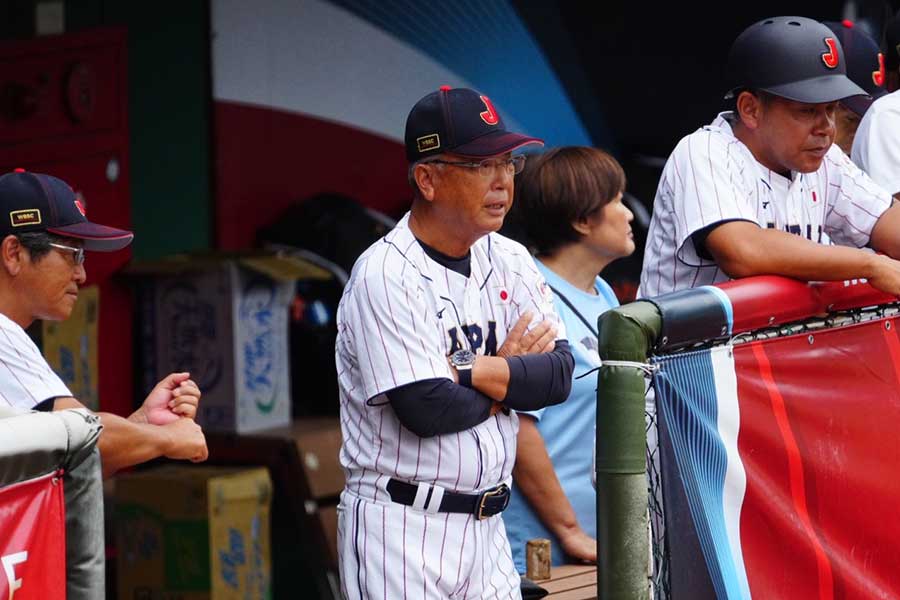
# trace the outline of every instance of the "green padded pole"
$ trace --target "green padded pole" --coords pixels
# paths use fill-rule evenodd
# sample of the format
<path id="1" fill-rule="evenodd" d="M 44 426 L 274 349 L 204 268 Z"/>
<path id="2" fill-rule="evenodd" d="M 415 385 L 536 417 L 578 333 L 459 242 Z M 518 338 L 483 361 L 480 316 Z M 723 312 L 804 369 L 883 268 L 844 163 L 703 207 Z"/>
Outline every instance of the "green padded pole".
<path id="1" fill-rule="evenodd" d="M 650 597 L 647 480 L 646 482 L 645 385 L 644 373 L 635 367 L 604 366 L 599 370 L 596 448 L 597 524 L 598 558 L 598 595 L 601 600 L 642 600 Z M 602 361 L 613 360 L 646 363 L 649 349 L 655 344 L 661 327 L 661 317 L 653 303 L 638 301 L 607 312 L 598 318 L 599 352 Z"/>

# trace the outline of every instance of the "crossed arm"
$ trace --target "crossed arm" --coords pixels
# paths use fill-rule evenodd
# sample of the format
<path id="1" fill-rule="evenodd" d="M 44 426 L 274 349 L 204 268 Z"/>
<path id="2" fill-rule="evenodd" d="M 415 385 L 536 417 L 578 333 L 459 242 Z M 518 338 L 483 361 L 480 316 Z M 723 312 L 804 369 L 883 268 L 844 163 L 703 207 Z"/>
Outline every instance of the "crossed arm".
<path id="1" fill-rule="evenodd" d="M 478 356 L 473 366 L 471 388 L 458 385 L 456 370 L 451 368 L 455 381 L 442 378 L 421 380 L 390 390 L 386 394 L 399 420 L 405 427 L 422 438 L 469 429 L 491 417 L 505 407 L 528 410 L 562 402 L 569 394 L 574 362 L 566 344 L 555 345 L 556 331 L 550 322 L 541 322 L 529 332 L 525 332 L 532 319 L 532 313 L 525 313 L 509 332 L 496 357 Z M 529 356 L 544 353 L 545 357 Z"/>
<path id="2" fill-rule="evenodd" d="M 141 407 L 126 419 L 111 413 L 98 413 L 103 427 L 98 443 L 102 461 L 104 477 L 108 477 L 121 469 L 163 456 L 174 459 L 187 459 L 198 463 L 207 459 L 208 453 L 205 438 L 200 427 L 194 420 L 200 396 L 200 390 L 187 373 L 174 373 L 160 381 L 147 397 Z M 57 398 L 54 404 L 54 410 L 84 407 L 76 398 Z"/>
<path id="3" fill-rule="evenodd" d="M 508 401 L 518 382 L 514 381 L 510 359 L 518 357 L 518 361 L 527 355 L 546 354 L 554 351 L 557 330 L 550 322 L 544 321 L 535 326 L 531 331 L 525 331 L 533 318 L 532 312 L 525 312 L 509 332 L 503 344 L 499 349 L 496 356 L 478 355 L 472 369 L 472 387 L 489 397 L 499 404 Z M 535 409 L 548 404 L 556 404 L 567 398 L 571 379 L 571 367 L 565 379 L 568 384 L 560 398 L 552 398 L 538 406 L 530 407 L 511 406 L 511 408 Z M 519 368 L 527 372 L 527 368 Z M 501 407 L 496 405 L 495 411 Z"/>

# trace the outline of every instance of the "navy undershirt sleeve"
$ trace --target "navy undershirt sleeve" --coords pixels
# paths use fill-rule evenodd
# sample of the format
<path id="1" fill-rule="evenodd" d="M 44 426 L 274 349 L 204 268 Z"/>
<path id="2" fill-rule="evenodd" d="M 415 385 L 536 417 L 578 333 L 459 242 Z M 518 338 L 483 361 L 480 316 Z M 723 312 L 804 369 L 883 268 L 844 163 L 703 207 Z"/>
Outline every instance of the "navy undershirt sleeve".
<path id="1" fill-rule="evenodd" d="M 711 232 L 718 227 L 730 222 L 745 220 L 747 219 L 726 219 L 709 225 L 692 233 L 691 238 L 698 256 L 703 259 L 713 261 L 715 260 L 709 251 L 706 246 L 706 241 Z M 755 224 L 759 224 L 752 221 L 747 221 Z"/>
<path id="2" fill-rule="evenodd" d="M 510 376 L 506 396 L 503 401 L 504 405 L 516 410 L 534 410 L 561 403 L 568 397 L 571 389 L 574 366 L 574 358 L 567 340 L 557 340 L 554 351 L 547 353 L 510 357 L 506 359 L 509 366 Z"/>
<path id="3" fill-rule="evenodd" d="M 39 403 L 32 408 L 32 410 L 44 412 L 53 412 L 54 408 L 56 396 L 52 398 L 49 398 Z"/>
<path id="4" fill-rule="evenodd" d="M 401 424 L 420 437 L 426 437 L 462 431 L 475 426 L 489 418 L 493 400 L 476 390 L 461 386 L 448 379 L 442 378 L 432 378 L 411 383 L 388 391 L 386 395 Z"/>

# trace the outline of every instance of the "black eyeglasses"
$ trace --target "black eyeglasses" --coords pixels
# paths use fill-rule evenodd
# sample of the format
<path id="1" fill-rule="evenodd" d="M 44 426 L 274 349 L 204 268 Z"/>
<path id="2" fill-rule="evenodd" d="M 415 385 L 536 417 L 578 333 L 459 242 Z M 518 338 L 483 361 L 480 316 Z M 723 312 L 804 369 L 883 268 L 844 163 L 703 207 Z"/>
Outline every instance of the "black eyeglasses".
<path id="1" fill-rule="evenodd" d="M 67 251 L 72 253 L 75 265 L 83 265 L 85 258 L 85 253 L 84 248 L 78 248 L 52 242 L 48 245 L 54 248 Z"/>
<path id="2" fill-rule="evenodd" d="M 478 174 L 485 178 L 493 176 L 497 169 L 502 169 L 511 174 L 518 174 L 523 171 L 526 160 L 526 155 L 518 155 L 504 159 L 490 158 L 475 162 L 447 161 L 438 159 L 423 161 L 425 163 L 432 163 L 443 164 L 477 170 Z"/>

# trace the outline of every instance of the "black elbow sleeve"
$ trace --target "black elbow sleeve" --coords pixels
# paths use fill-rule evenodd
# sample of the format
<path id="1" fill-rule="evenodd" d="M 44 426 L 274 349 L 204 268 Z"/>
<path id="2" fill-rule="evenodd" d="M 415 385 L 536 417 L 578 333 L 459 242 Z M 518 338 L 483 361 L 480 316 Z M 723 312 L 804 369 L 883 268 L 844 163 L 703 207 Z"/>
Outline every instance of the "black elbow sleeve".
<path id="1" fill-rule="evenodd" d="M 571 390 L 574 359 L 567 340 L 558 340 L 554 351 L 549 353 L 510 357 L 507 361 L 510 369 L 510 377 L 504 404 L 516 410 L 536 410 L 544 407 L 561 403 L 567 398 Z"/>
<path id="2" fill-rule="evenodd" d="M 466 430 L 486 420 L 490 415 L 492 400 L 475 390 L 460 386 L 447 379 L 438 378 L 419 381 L 388 391 L 386 395 L 401 424 L 419 437 L 429 437 Z"/>

